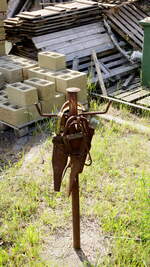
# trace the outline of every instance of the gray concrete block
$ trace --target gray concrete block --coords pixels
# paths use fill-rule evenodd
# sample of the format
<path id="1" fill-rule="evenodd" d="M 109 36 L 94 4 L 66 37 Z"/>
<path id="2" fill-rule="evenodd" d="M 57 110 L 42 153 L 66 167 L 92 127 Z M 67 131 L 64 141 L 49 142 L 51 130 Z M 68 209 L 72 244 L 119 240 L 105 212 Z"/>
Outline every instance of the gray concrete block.
<path id="1" fill-rule="evenodd" d="M 46 101 L 53 97 L 53 96 L 55 93 L 55 83 L 50 81 L 45 80 L 37 78 L 38 77 L 34 77 L 24 81 L 25 84 L 28 84 L 36 88 L 37 88 L 38 96 L 39 100 L 43 100 Z"/>
<path id="2" fill-rule="evenodd" d="M 37 67 L 38 65 L 38 63 L 36 61 L 23 58 L 18 56 L 12 55 L 7 55 L 9 56 L 5 56 L 1 57 L 1 59 L 3 62 L 4 63 L 9 63 L 22 68 L 22 71 L 23 79 L 28 79 L 28 70 L 31 68 Z"/>
<path id="3" fill-rule="evenodd" d="M 26 109 L 20 106 L 16 105 L 12 105 L 12 104 L 8 102 L 5 102 L 0 104 L 0 120 L 6 123 L 10 124 L 14 126 L 19 126 L 24 124 L 27 123 L 28 119 L 27 121 Z"/>
<path id="4" fill-rule="evenodd" d="M 0 71 L 3 75 L 6 82 L 11 83 L 18 82 L 23 80 L 22 69 L 21 67 L 16 66 L 12 64 L 0 62 Z"/>
<path id="5" fill-rule="evenodd" d="M 5 54 L 5 40 L 0 39 L 0 56 L 6 55 Z"/>
<path id="6" fill-rule="evenodd" d="M 64 55 L 62 54 L 46 51 L 48 52 L 42 52 L 38 53 L 38 58 L 39 66 L 42 67 L 50 69 L 48 70 L 58 71 L 66 68 L 66 59 Z"/>
<path id="7" fill-rule="evenodd" d="M 50 99 L 48 100 L 50 101 L 40 101 L 42 113 L 49 113 L 47 114 L 52 113 L 53 109 L 53 103 L 54 105 L 53 101 L 54 97 Z"/>
<path id="8" fill-rule="evenodd" d="M 55 111 L 60 110 L 62 106 L 65 102 L 66 101 L 66 97 L 65 94 L 61 93 L 57 93 L 54 95 L 53 106 L 53 111 Z"/>
<path id="9" fill-rule="evenodd" d="M 8 99 L 11 103 L 23 106 L 34 105 L 32 104 L 38 103 L 38 98 L 37 89 L 34 87 L 23 83 L 17 82 L 19 83 L 8 84 L 6 90 L 8 95 Z"/>
<path id="10" fill-rule="evenodd" d="M 65 74 L 62 74 L 57 77 L 56 83 L 56 87 L 58 92 L 62 92 L 66 94 L 66 89 L 68 88 L 75 87 L 80 88 L 81 91 L 80 92 L 78 95 L 78 101 L 82 102 L 86 102 L 87 100 L 87 74 L 85 73 L 83 73 L 76 71 L 69 70 L 71 71 Z"/>
<path id="11" fill-rule="evenodd" d="M 0 12 L 8 11 L 7 10 L 7 1 L 5 0 L 0 0 L 1 1 L 0 6 Z"/>
<path id="12" fill-rule="evenodd" d="M 0 90 L 3 88 L 4 84 L 4 76 L 0 71 Z"/>
<path id="13" fill-rule="evenodd" d="M 36 121 L 42 118 L 39 114 L 37 110 L 35 105 L 30 105 L 32 106 L 26 106 L 26 110 L 27 118 L 28 121 Z"/>
<path id="14" fill-rule="evenodd" d="M 28 70 L 28 77 L 29 79 L 35 77 L 42 79 L 47 80 L 46 77 L 46 73 L 50 72 L 49 71 L 48 69 L 44 69 L 39 67 L 34 67 L 36 68 L 32 68 Z"/>

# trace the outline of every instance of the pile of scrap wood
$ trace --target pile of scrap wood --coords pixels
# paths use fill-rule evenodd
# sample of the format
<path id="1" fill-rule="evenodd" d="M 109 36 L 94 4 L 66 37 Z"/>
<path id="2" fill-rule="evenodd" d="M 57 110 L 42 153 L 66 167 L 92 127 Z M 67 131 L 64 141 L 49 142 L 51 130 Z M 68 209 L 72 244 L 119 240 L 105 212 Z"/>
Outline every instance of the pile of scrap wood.
<path id="1" fill-rule="evenodd" d="M 54 6 L 48 6 L 43 9 L 35 11 L 29 12 L 22 12 L 16 16 L 18 17 L 14 19 L 7 19 L 5 22 L 5 26 L 6 32 L 9 38 L 17 35 L 29 37 L 38 36 L 49 33 L 58 31 L 69 28 L 76 27 L 80 25 L 88 24 L 93 21 L 99 21 L 101 17 L 99 8 L 98 3 L 92 1 L 82 0 L 76 0 L 76 1 L 69 3 L 58 4 Z"/>

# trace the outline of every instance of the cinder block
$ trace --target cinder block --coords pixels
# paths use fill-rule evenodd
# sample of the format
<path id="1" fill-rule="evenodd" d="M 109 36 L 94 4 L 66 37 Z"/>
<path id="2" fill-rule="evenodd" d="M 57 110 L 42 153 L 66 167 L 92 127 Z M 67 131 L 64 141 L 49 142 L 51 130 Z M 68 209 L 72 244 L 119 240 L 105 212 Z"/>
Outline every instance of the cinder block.
<path id="1" fill-rule="evenodd" d="M 8 102 L 5 102 L 0 104 L 0 120 L 12 125 L 17 126 L 23 125 L 23 124 L 27 123 L 28 120 L 27 119 L 26 109 L 17 105 L 13 105 Z"/>
<path id="2" fill-rule="evenodd" d="M 34 67 L 36 68 L 32 68 L 28 70 L 28 77 L 29 79 L 35 77 L 42 79 L 47 80 L 46 77 L 46 73 L 50 72 L 49 71 L 48 69 L 44 69 L 39 67 Z"/>
<path id="3" fill-rule="evenodd" d="M 52 113 L 53 109 L 53 102 L 54 98 L 53 96 L 50 100 L 49 98 L 49 101 L 40 101 L 42 113 Z"/>
<path id="4" fill-rule="evenodd" d="M 23 80 L 22 72 L 22 68 L 9 63 L 7 64 L 2 63 L 2 65 L 0 62 L 0 71 L 4 76 L 5 81 L 9 83 L 11 83 L 18 82 Z"/>
<path id="5" fill-rule="evenodd" d="M 4 27 L 4 22 L 1 18 L 0 21 L 0 27 Z"/>
<path id="6" fill-rule="evenodd" d="M 38 58 L 39 66 L 42 67 L 50 69 L 48 70 L 58 71 L 66 68 L 66 59 L 64 55 L 62 54 L 57 53 L 53 52 L 42 52 L 38 53 Z"/>
<path id="7" fill-rule="evenodd" d="M 1 59 L 3 62 L 4 63 L 9 63 L 22 68 L 22 71 L 23 79 L 28 79 L 28 70 L 31 68 L 37 67 L 38 66 L 37 62 L 33 60 L 29 60 L 18 56 L 12 55 L 7 55 L 9 56 L 5 56 L 1 57 Z"/>
<path id="8" fill-rule="evenodd" d="M 42 118 L 39 114 L 37 110 L 35 105 L 30 105 L 32 106 L 26 106 L 27 120 L 30 121 L 36 121 Z"/>
<path id="9" fill-rule="evenodd" d="M 29 79 L 24 81 L 25 84 L 28 84 L 36 88 L 37 88 L 38 94 L 38 96 L 39 100 L 43 100 L 46 101 L 53 97 L 53 96 L 55 93 L 55 83 L 50 81 L 45 80 L 34 77 L 34 78 Z"/>
<path id="10" fill-rule="evenodd" d="M 0 96 L 0 103 L 2 103 L 6 102 L 6 99 L 2 96 Z"/>
<path id="11" fill-rule="evenodd" d="M 49 81 L 56 83 L 56 80 L 57 78 L 60 74 L 59 70 L 58 72 L 51 71 L 45 68 L 35 67 L 37 68 L 32 68 L 29 70 L 28 71 L 28 77 L 31 78 L 35 77 L 43 79 Z"/>
<path id="12" fill-rule="evenodd" d="M 4 76 L 0 71 L 0 89 L 1 91 L 1 87 L 2 89 L 4 85 Z"/>
<path id="13" fill-rule="evenodd" d="M 5 19 L 7 15 L 7 10 L 3 11 L 0 11 L 0 21 L 6 20 Z"/>
<path id="14" fill-rule="evenodd" d="M 5 102 L 8 101 L 8 96 L 6 90 L 0 90 L 0 97 L 6 100 L 5 101 Z"/>
<path id="15" fill-rule="evenodd" d="M 61 93 L 56 93 L 54 96 L 53 104 L 54 102 L 53 107 L 53 111 L 60 110 L 63 104 L 65 103 L 66 99 L 65 94 Z"/>
<path id="16" fill-rule="evenodd" d="M 0 40 L 4 40 L 5 38 L 5 32 L 4 27 L 1 27 L 0 25 Z"/>
<path id="17" fill-rule="evenodd" d="M 5 54 L 5 40 L 0 40 L 0 56 L 6 55 Z"/>
<path id="18" fill-rule="evenodd" d="M 8 95 L 8 99 L 11 103 L 23 106 L 32 105 L 36 103 L 38 103 L 38 98 L 37 89 L 34 87 L 23 83 L 17 82 L 19 83 L 8 84 L 6 90 Z"/>
<path id="19" fill-rule="evenodd" d="M 7 1 L 5 0 L 0 0 L 1 1 L 0 6 L 0 12 L 7 11 Z"/>
<path id="20" fill-rule="evenodd" d="M 68 88 L 75 87 L 80 88 L 81 91 L 79 92 L 78 97 L 78 101 L 82 102 L 86 102 L 87 100 L 87 77 L 86 73 L 82 73 L 77 71 L 74 71 L 70 70 L 70 72 L 66 74 L 58 76 L 56 82 L 56 87 L 58 92 L 62 92 L 66 94 L 66 89 Z"/>

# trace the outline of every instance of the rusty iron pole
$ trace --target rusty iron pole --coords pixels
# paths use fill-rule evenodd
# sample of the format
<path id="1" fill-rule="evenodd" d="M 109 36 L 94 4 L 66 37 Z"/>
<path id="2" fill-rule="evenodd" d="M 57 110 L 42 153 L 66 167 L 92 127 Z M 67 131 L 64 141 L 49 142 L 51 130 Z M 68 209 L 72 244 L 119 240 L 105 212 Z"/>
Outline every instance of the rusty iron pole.
<path id="1" fill-rule="evenodd" d="M 75 181 L 72 190 L 72 214 L 73 232 L 73 245 L 74 249 L 80 249 L 80 210 L 79 191 L 79 179 L 78 174 L 76 178 L 75 176 Z M 76 88 L 69 88 L 67 89 L 69 104 L 69 115 L 71 116 L 75 116 L 78 114 L 77 105 L 77 95 L 79 91 L 80 93 L 80 89 Z"/>

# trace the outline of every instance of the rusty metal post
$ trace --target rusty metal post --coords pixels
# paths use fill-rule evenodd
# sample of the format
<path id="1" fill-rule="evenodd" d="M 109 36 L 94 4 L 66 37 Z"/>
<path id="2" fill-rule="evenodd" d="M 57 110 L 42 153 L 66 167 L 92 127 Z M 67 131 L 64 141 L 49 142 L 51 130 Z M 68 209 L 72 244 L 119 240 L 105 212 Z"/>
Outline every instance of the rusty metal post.
<path id="1" fill-rule="evenodd" d="M 75 177 L 75 180 L 72 191 L 72 213 L 73 231 L 73 245 L 74 249 L 80 249 L 80 211 L 79 194 L 79 176 Z M 77 110 L 77 93 L 80 92 L 80 89 L 76 88 L 69 88 L 67 89 L 69 104 L 69 114 L 70 116 L 75 115 L 77 115 L 78 111 Z"/>

